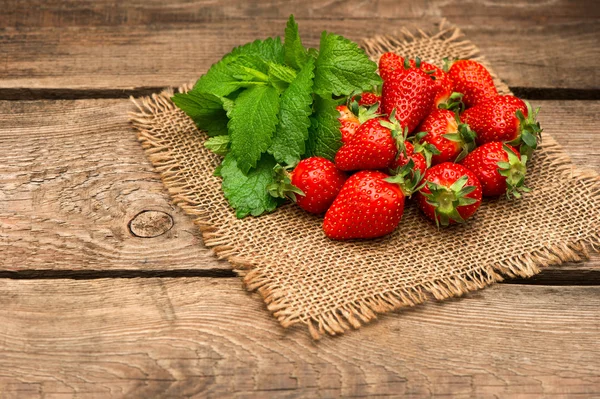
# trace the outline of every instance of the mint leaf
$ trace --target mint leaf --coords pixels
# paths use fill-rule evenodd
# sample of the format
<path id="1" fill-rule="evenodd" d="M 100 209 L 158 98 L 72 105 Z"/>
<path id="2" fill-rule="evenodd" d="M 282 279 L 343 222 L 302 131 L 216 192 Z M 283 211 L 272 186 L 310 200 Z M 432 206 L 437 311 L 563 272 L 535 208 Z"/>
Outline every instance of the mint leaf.
<path id="1" fill-rule="evenodd" d="M 272 85 L 282 92 L 287 89 L 290 83 L 295 79 L 297 74 L 295 70 L 283 65 L 273 63 L 269 63 L 269 80 Z"/>
<path id="2" fill-rule="evenodd" d="M 195 122 L 199 129 L 204 131 L 210 136 L 226 135 L 228 133 L 227 126 L 228 120 L 226 112 L 223 108 L 223 100 L 213 94 L 194 92 L 193 91 L 186 93 L 177 93 L 171 98 L 173 102 L 191 118 Z"/>
<path id="3" fill-rule="evenodd" d="M 235 57 L 238 57 L 242 55 L 250 56 L 254 56 L 265 62 L 272 62 L 282 64 L 285 62 L 285 52 L 284 47 L 279 37 L 269 38 L 263 40 L 256 40 L 253 42 L 234 48 L 230 54 Z M 261 71 L 266 73 L 266 69 Z"/>
<path id="4" fill-rule="evenodd" d="M 314 63 L 314 59 L 309 59 L 306 64 L 300 71 L 295 79 L 283 93 L 280 100 L 279 123 L 276 129 L 271 146 L 268 151 L 272 154 L 279 163 L 284 163 L 288 165 L 294 165 L 298 163 L 302 154 L 305 152 L 305 142 L 308 137 L 308 130 L 311 124 L 310 117 L 312 111 L 311 106 L 313 99 L 311 94 L 312 90 Z"/>
<path id="5" fill-rule="evenodd" d="M 278 120 L 279 104 L 279 95 L 277 89 L 271 86 L 255 86 L 245 90 L 236 98 L 233 108 L 229 113 L 230 120 L 228 125 L 231 142 L 231 150 L 237 161 L 239 168 L 245 173 L 256 166 L 257 161 L 261 158 L 261 154 L 268 149 Z"/>
<path id="6" fill-rule="evenodd" d="M 236 211 L 236 217 L 242 218 L 250 214 L 254 216 L 257 216 L 265 212 L 269 212 L 274 210 L 278 204 L 277 200 L 268 193 L 267 187 L 274 182 L 274 173 L 273 169 L 276 164 L 273 158 L 269 155 L 264 155 L 257 164 L 255 169 L 246 174 L 238 167 L 235 157 L 230 153 L 224 159 L 219 170 L 219 175 L 223 178 L 222 187 L 225 197 Z"/>
<path id="7" fill-rule="evenodd" d="M 339 113 L 336 108 L 340 101 L 315 96 L 315 100 L 313 106 L 314 112 L 311 118 L 311 125 L 309 131 L 309 138 L 307 142 L 308 152 L 310 155 L 323 157 L 333 161 L 337 150 L 342 146 L 340 127 L 341 125 L 338 119 Z"/>
<path id="8" fill-rule="evenodd" d="M 380 84 L 382 79 L 376 73 L 377 65 L 369 59 L 363 50 L 359 48 L 357 44 L 341 36 L 325 32 L 321 35 L 319 56 L 316 61 L 316 68 L 314 84 L 314 91 L 322 97 L 329 98 L 332 93 L 336 96 L 346 96 L 357 91 L 367 91 Z"/>
<path id="9" fill-rule="evenodd" d="M 217 136 L 209 138 L 204 144 L 205 147 L 210 150 L 214 153 L 218 155 L 225 156 L 229 152 L 229 148 L 230 140 L 229 136 L 223 135 L 219 135 L 221 136 Z"/>
<path id="10" fill-rule="evenodd" d="M 249 68 L 264 74 L 268 74 L 268 62 L 284 63 L 284 48 L 280 38 L 269 38 L 265 40 L 258 40 L 239 47 L 234 48 L 230 53 L 224 56 L 222 60 L 212 65 L 208 72 L 197 81 L 193 89 L 195 91 L 210 93 L 219 96 L 226 96 L 241 87 L 246 87 L 250 85 L 249 81 L 255 80 L 255 76 L 249 73 L 241 67 Z"/>
<path id="11" fill-rule="evenodd" d="M 286 26 L 284 39 L 285 61 L 286 64 L 298 70 L 302 69 L 308 57 L 307 51 L 302 44 L 298 30 L 298 26 L 294 19 L 293 15 L 290 16 Z"/>

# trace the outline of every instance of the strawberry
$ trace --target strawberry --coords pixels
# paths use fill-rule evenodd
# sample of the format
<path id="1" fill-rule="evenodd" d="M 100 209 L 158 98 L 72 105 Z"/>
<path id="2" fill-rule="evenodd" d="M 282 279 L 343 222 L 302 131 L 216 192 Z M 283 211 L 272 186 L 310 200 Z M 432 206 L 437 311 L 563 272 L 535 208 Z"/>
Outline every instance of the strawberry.
<path id="1" fill-rule="evenodd" d="M 541 138 L 542 130 L 537 119 L 539 108 L 533 111 L 529 104 L 512 95 L 503 95 L 490 98 L 463 112 L 460 119 L 469 124 L 477 134 L 477 141 L 478 145 L 496 141 L 507 142 L 516 146 L 521 146 L 521 152 L 530 156 L 532 151 L 537 148 L 538 142 Z"/>
<path id="2" fill-rule="evenodd" d="M 432 64 L 420 61 L 418 58 L 409 62 L 410 67 L 419 68 L 432 76 L 434 80 L 435 90 L 434 103 L 433 108 L 437 108 L 451 101 L 450 97 L 453 93 L 454 85 L 446 71 Z M 398 71 L 404 70 L 404 58 L 401 57 L 394 53 L 389 52 L 384 54 L 380 57 L 379 64 L 379 73 L 384 81 L 389 79 L 396 75 Z"/>
<path id="3" fill-rule="evenodd" d="M 369 108 L 361 106 L 362 96 L 357 102 L 356 97 L 352 97 L 346 105 L 341 105 L 336 107 L 340 114 L 339 120 L 341 124 L 340 131 L 342 135 L 342 143 L 348 142 L 362 123 L 377 116 L 377 111 L 379 107 L 379 102 L 375 101 Z M 369 94 L 376 95 L 372 93 L 366 93 Z M 370 100 L 373 100 L 372 95 Z"/>
<path id="4" fill-rule="evenodd" d="M 351 112 L 347 105 L 340 105 L 335 108 L 340 112 L 339 120 L 341 124 L 340 129 L 342 136 L 341 140 L 344 142 L 348 142 L 360 125 L 358 118 L 355 114 Z"/>
<path id="5" fill-rule="evenodd" d="M 361 94 L 360 99 L 358 102 L 359 107 L 360 106 L 364 106 L 369 107 L 374 105 L 380 102 L 381 100 L 380 96 L 374 93 L 370 92 L 366 92 Z"/>
<path id="6" fill-rule="evenodd" d="M 447 162 L 430 167 L 425 176 L 425 185 L 418 193 L 418 202 L 419 206 L 426 216 L 438 224 L 445 226 L 456 223 L 461 223 L 474 214 L 480 205 L 482 196 L 482 186 L 475 174 L 462 165 Z"/>
<path id="7" fill-rule="evenodd" d="M 380 57 L 379 62 L 379 73 L 382 79 L 385 81 L 389 79 L 396 74 L 400 70 L 404 69 L 404 59 L 396 54 L 392 52 L 386 52 Z"/>
<path id="8" fill-rule="evenodd" d="M 388 120 L 380 117 L 371 119 L 360 125 L 351 140 L 343 144 L 336 154 L 335 159 L 336 166 L 341 170 L 346 171 L 370 169 L 384 169 L 389 167 L 395 159 L 398 152 L 398 138 L 402 139 L 401 129 L 393 113 Z"/>
<path id="9" fill-rule="evenodd" d="M 437 149 L 432 157 L 431 163 L 435 165 L 445 162 L 455 162 L 465 157 L 475 146 L 475 133 L 470 129 L 468 125 L 460 122 L 454 112 L 444 109 L 438 109 L 430 113 L 420 125 L 417 130 L 420 132 L 414 137 L 422 144 L 429 144 Z"/>
<path id="10" fill-rule="evenodd" d="M 495 96 L 498 94 L 491 75 L 484 66 L 477 62 L 472 60 L 457 60 L 448 68 L 448 74 L 454 85 L 454 91 L 461 93 L 464 95 L 462 100 L 467 108 L 477 105 L 481 101 Z"/>
<path id="11" fill-rule="evenodd" d="M 402 127 L 407 127 L 409 132 L 412 132 L 431 109 L 433 105 L 436 92 L 436 87 L 433 79 L 424 71 L 415 67 L 410 67 L 408 60 L 404 61 L 404 68 L 391 70 L 387 70 L 388 80 L 384 80 L 382 91 L 381 111 L 385 114 L 389 115 L 396 109 L 396 117 Z"/>
<path id="12" fill-rule="evenodd" d="M 521 192 L 529 192 L 530 190 L 524 186 L 524 180 L 526 169 L 527 155 L 519 156 L 518 151 L 512 146 L 499 142 L 489 142 L 477 148 L 459 163 L 472 171 L 478 178 L 482 186 L 482 192 L 484 196 L 498 196 L 505 193 L 509 197 L 511 195 L 517 198 L 521 198 Z"/>
<path id="13" fill-rule="evenodd" d="M 385 180 L 390 177 L 383 172 L 375 171 L 360 171 L 353 175 L 346 181 L 339 194 L 325 215 L 323 229 L 327 237 L 337 240 L 345 240 L 361 238 L 365 239 L 383 236 L 394 231 L 401 219 L 404 209 L 405 195 L 399 186 Z"/>
<path id="14" fill-rule="evenodd" d="M 432 109 L 436 109 L 440 107 L 445 108 L 454 103 L 454 98 L 451 97 L 454 91 L 454 83 L 448 74 L 442 69 L 432 64 L 425 62 L 421 62 L 420 68 L 430 74 L 434 79 L 435 89 L 436 93 L 434 99 L 434 103 Z"/>
<path id="15" fill-rule="evenodd" d="M 290 174 L 282 167 L 278 165 L 275 169 L 277 183 L 275 183 L 269 187 L 269 192 L 274 196 L 280 198 L 288 198 L 295 202 L 303 209 L 308 212 L 318 214 L 324 213 L 329 207 L 336 197 L 341 189 L 347 177 L 343 172 L 336 168 L 333 162 L 321 157 L 311 157 L 300 161 Z"/>

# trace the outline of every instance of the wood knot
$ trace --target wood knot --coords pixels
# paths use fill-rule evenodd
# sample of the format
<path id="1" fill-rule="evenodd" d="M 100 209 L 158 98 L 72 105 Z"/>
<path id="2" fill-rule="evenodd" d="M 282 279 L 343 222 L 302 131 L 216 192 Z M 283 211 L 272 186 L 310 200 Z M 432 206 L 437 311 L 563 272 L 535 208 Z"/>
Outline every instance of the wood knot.
<path id="1" fill-rule="evenodd" d="M 129 230 L 134 236 L 144 238 L 151 238 L 159 236 L 169 231 L 173 227 L 174 223 L 172 217 L 168 214 L 161 211 L 146 210 L 137 214 L 129 223 Z"/>

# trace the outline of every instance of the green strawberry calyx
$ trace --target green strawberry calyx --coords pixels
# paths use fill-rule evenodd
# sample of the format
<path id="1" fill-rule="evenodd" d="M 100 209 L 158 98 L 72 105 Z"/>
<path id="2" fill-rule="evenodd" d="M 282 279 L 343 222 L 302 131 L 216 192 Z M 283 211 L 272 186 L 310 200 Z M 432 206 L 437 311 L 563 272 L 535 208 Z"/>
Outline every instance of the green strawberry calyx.
<path id="1" fill-rule="evenodd" d="M 464 94 L 457 92 L 452 92 L 452 94 L 443 102 L 438 105 L 438 109 L 445 109 L 461 113 L 465 110 L 465 106 L 462 100 Z"/>
<path id="2" fill-rule="evenodd" d="M 443 137 L 451 141 L 458 143 L 461 147 L 461 151 L 457 157 L 453 162 L 458 162 L 468 155 L 476 146 L 475 142 L 477 135 L 469 126 L 469 125 L 460 121 L 459 114 L 455 112 L 455 117 L 457 124 L 457 130 L 456 132 L 444 134 Z"/>
<path id="3" fill-rule="evenodd" d="M 523 154 L 520 158 L 510 147 L 503 145 L 503 149 L 506 153 L 508 157 L 508 162 L 498 162 L 498 173 L 506 178 L 506 183 L 507 187 L 506 194 L 509 199 L 513 196 L 515 198 L 521 198 L 523 193 L 529 192 L 532 190 L 524 186 L 524 182 L 526 171 L 526 164 L 529 156 Z"/>
<path id="4" fill-rule="evenodd" d="M 451 221 L 463 224 L 464 220 L 458 211 L 458 207 L 472 205 L 478 200 L 467 196 L 477 188 L 474 186 L 467 186 L 468 176 L 464 175 L 450 186 L 446 186 L 432 182 L 426 182 L 426 186 L 430 191 L 430 193 L 420 192 L 425 196 L 427 203 L 434 207 L 436 216 L 436 225 L 448 226 Z"/>
<path id="5" fill-rule="evenodd" d="M 396 110 L 394 107 L 389 117 L 389 120 L 380 120 L 380 125 L 390 130 L 391 136 L 395 140 L 397 149 L 397 158 L 401 153 L 407 156 L 406 149 L 404 143 L 408 134 L 408 128 L 401 126 L 399 121 L 395 118 Z"/>
<path id="6" fill-rule="evenodd" d="M 415 165 L 413 160 L 410 157 L 407 164 L 391 171 L 393 176 L 383 179 L 387 182 L 398 185 L 405 196 L 410 197 L 416 192 L 423 188 L 425 183 L 423 180 L 423 174 L 417 169 L 415 169 Z"/>
<path id="7" fill-rule="evenodd" d="M 379 102 L 376 103 L 369 107 L 361 106 L 358 104 L 362 95 L 360 93 L 358 94 L 349 96 L 347 105 L 349 110 L 358 118 L 360 125 L 367 121 L 376 117 L 382 116 L 378 112 L 379 106 Z"/>
<path id="8" fill-rule="evenodd" d="M 289 171 L 293 166 L 284 167 L 278 164 L 273 168 L 274 178 L 274 182 L 268 185 L 267 189 L 270 195 L 275 198 L 279 198 L 288 199 L 294 202 L 297 201 L 296 195 L 305 196 L 305 193 L 300 189 L 291 183 L 291 175 Z"/>
<path id="9" fill-rule="evenodd" d="M 537 116 L 540 109 L 539 107 L 533 110 L 529 102 L 525 101 L 527 109 L 527 118 L 519 108 L 515 114 L 519 122 L 519 130 L 518 137 L 514 140 L 508 143 L 516 146 L 520 145 L 520 150 L 521 154 L 525 155 L 530 159 L 533 151 L 537 149 L 539 142 L 541 142 L 543 130 L 537 120 Z"/>
<path id="10" fill-rule="evenodd" d="M 422 143 L 422 141 L 426 135 L 427 136 L 428 132 L 424 131 L 417 133 L 410 139 L 414 147 L 414 153 L 421 153 L 425 156 L 427 168 L 431 167 L 432 157 L 433 155 L 437 155 L 441 154 L 441 153 L 436 146 L 428 142 Z"/>

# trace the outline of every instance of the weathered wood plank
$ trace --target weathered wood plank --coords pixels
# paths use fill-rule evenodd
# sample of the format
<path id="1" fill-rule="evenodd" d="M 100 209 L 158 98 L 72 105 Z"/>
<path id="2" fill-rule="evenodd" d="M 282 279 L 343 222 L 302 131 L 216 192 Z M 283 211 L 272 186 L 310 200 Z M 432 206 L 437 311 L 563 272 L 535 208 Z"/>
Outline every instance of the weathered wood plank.
<path id="1" fill-rule="evenodd" d="M 457 398 L 518 397 L 591 397 L 600 395 L 600 337 L 600 287 L 571 287 L 497 286 L 458 300 L 429 304 L 382 317 L 379 321 L 339 338 L 327 338 L 313 343 L 304 328 L 283 329 L 268 315 L 258 297 L 244 292 L 237 279 L 195 279 L 162 279 L 71 281 L 22 281 L 0 280 L 0 390 L 4 397 L 175 397 L 361 397 L 370 395 L 423 397 L 436 395 Z"/>
<path id="2" fill-rule="evenodd" d="M 491 18 L 514 22 L 526 20 L 537 24 L 563 22 L 574 19 L 584 19 L 591 20 L 600 17 L 600 11 L 591 0 L 555 0 L 550 3 L 543 1 L 486 2 L 453 0 L 418 2 L 407 0 L 378 0 L 367 3 L 356 2 L 307 0 L 302 2 L 302 7 L 284 0 L 273 0 L 265 1 L 249 0 L 241 2 L 221 1 L 202 1 L 174 0 L 167 2 L 160 0 L 126 0 L 116 3 L 112 0 L 79 1 L 75 0 L 30 0 L 25 3 L 19 0 L 3 0 L 3 26 L 18 28 L 137 25 L 178 24 L 202 23 L 219 20 L 232 20 L 252 18 L 286 18 L 292 13 L 299 19 L 343 19 L 348 20 L 372 18 L 388 20 L 400 17 L 414 19 L 444 17 L 464 23 L 486 24 Z"/>
<path id="3" fill-rule="evenodd" d="M 157 174 L 153 170 L 127 121 L 127 111 L 131 109 L 128 100 L 93 101 L 5 102 L 0 104 L 0 258 L 0 270 L 61 269 L 85 270 L 160 269 L 229 269 L 229 263 L 215 260 L 211 254 L 201 246 L 201 235 L 188 216 L 173 205 Z M 145 233 L 137 226 L 138 237 L 132 234 L 128 224 L 137 222 L 145 223 Z M 153 220 L 143 220 L 149 215 L 144 211 L 155 211 Z"/>
<path id="4" fill-rule="evenodd" d="M 104 271 L 189 269 L 196 270 L 229 270 L 227 262 L 216 261 L 202 246 L 198 231 L 189 218 L 170 204 L 169 197 L 145 156 L 127 119 L 127 112 L 133 108 L 128 100 L 81 100 L 66 101 L 0 102 L 0 148 L 7 150 L 0 151 L 0 243 L 0 270 L 100 270 Z M 541 121 L 547 132 L 557 138 L 578 165 L 600 170 L 600 151 L 597 140 L 596 116 L 600 111 L 600 102 L 572 101 L 540 101 L 533 104 L 542 107 Z M 147 238 L 137 237 L 130 232 L 129 224 L 142 211 L 158 211 L 157 226 L 149 225 L 161 233 L 163 215 L 170 215 L 174 225 L 163 234 Z M 600 256 L 594 254 L 591 261 L 555 267 L 564 278 L 591 284 L 600 280 Z M 151 232 L 137 235 L 155 235 Z"/>
<path id="5" fill-rule="evenodd" d="M 214 21 L 184 25 L 125 25 L 88 27 L 7 29 L 0 30 L 0 46 L 3 50 L 3 61 L 0 65 L 0 95 L 5 99 L 21 99 L 28 95 L 26 88 L 37 90 L 49 89 L 74 90 L 83 95 L 88 91 L 110 91 L 117 96 L 116 89 L 138 89 L 173 86 L 194 81 L 233 47 L 256 39 L 282 34 L 285 23 L 284 19 L 245 18 L 236 20 Z M 456 22 L 490 60 L 498 73 L 510 87 L 529 88 L 566 88 L 594 93 L 598 90 L 598 74 L 595 60 L 600 59 L 596 20 L 582 19 L 535 25 L 528 23 L 509 24 L 502 18 L 479 24 L 475 17 L 462 23 Z M 316 46 L 322 30 L 330 30 L 355 40 L 380 34 L 397 34 L 402 26 L 430 29 L 439 18 L 409 18 L 400 12 L 393 21 L 374 19 L 339 20 L 299 19 L 301 31 L 307 45 Z"/>

